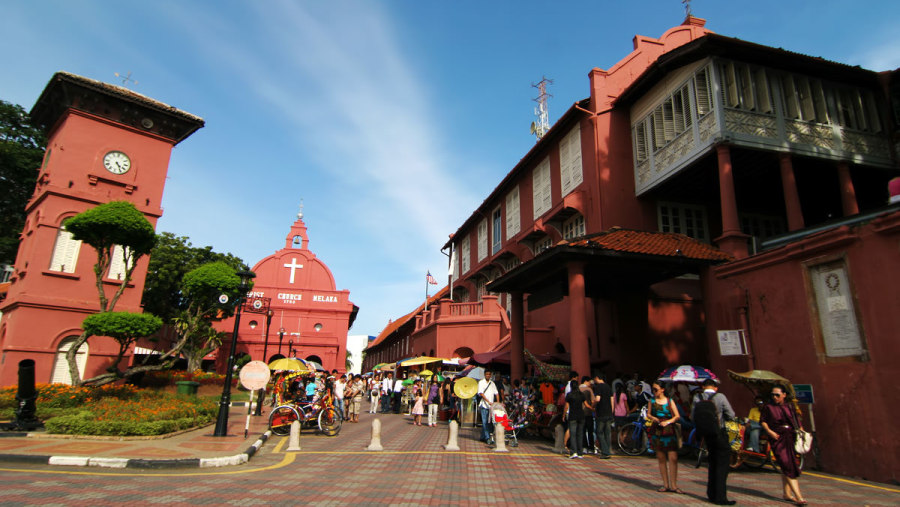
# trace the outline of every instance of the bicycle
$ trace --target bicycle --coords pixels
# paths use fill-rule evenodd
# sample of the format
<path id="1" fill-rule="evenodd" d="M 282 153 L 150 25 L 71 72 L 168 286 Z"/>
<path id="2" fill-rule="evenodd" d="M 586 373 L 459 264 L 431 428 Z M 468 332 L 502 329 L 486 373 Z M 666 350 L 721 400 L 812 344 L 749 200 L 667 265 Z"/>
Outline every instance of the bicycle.
<path id="1" fill-rule="evenodd" d="M 313 402 L 294 401 L 275 407 L 272 411 L 269 418 L 269 427 L 273 434 L 280 436 L 286 436 L 290 434 L 290 427 L 294 421 L 299 421 L 301 425 L 310 427 L 317 426 L 320 432 L 328 436 L 335 436 L 339 433 L 342 426 L 342 417 L 338 413 L 330 399 L 319 399 Z"/>
<path id="2" fill-rule="evenodd" d="M 649 444 L 649 439 L 647 433 L 650 423 L 646 417 L 647 407 L 641 409 L 640 414 L 637 420 L 627 423 L 618 429 L 617 439 L 619 448 L 627 455 L 635 456 L 645 452 L 652 453 Z"/>

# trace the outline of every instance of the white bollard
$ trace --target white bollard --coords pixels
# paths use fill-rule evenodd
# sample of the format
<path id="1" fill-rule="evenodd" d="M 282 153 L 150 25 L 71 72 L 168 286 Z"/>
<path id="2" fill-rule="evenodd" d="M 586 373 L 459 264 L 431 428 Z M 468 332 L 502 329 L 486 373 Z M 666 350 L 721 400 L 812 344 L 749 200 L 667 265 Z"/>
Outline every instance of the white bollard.
<path id="1" fill-rule="evenodd" d="M 286 451 L 301 451 L 300 440 L 300 421 L 292 421 L 291 426 L 289 440 L 289 445 Z"/>
<path id="2" fill-rule="evenodd" d="M 370 445 L 365 449 L 371 451 L 384 451 L 381 442 L 381 425 L 380 420 L 376 418 L 372 422 L 372 437 Z"/>
<path id="3" fill-rule="evenodd" d="M 443 447 L 447 451 L 459 451 L 460 449 L 458 445 L 458 434 L 459 426 L 457 420 L 452 420 L 449 424 L 449 434 L 448 443 Z"/>
<path id="4" fill-rule="evenodd" d="M 505 429 L 501 423 L 494 423 L 494 434 L 495 432 L 494 438 L 496 446 L 493 452 L 509 452 L 506 446 L 505 439 Z"/>
<path id="5" fill-rule="evenodd" d="M 562 424 L 559 424 L 554 427 L 555 437 L 555 443 L 553 451 L 557 453 L 563 454 L 566 452 L 565 445 L 565 430 Z"/>

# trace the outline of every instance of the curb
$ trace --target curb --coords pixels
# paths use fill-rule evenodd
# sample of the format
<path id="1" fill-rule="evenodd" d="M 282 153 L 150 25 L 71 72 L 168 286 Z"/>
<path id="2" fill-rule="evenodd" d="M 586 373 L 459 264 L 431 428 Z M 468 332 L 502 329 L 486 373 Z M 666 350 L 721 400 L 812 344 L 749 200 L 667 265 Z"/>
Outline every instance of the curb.
<path id="1" fill-rule="evenodd" d="M 262 435 L 243 453 L 231 456 L 211 458 L 161 459 L 156 460 L 151 459 L 95 457 L 63 456 L 31 455 L 0 454 L 0 462 L 11 462 L 65 466 L 80 466 L 112 468 L 160 469 L 169 468 L 204 468 L 240 465 L 248 462 L 271 435 L 271 431 L 267 431 Z"/>

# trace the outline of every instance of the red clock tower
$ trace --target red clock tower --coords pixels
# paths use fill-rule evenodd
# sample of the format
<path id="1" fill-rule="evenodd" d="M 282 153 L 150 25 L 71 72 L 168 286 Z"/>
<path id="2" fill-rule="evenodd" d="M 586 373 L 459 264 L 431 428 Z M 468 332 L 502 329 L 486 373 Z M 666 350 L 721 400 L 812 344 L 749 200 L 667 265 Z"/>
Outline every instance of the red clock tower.
<path id="1" fill-rule="evenodd" d="M 34 193 L 26 208 L 27 216 L 7 297 L 0 309 L 3 313 L 0 323 L 0 386 L 16 383 L 18 362 L 25 358 L 35 359 L 35 378 L 37 382 L 69 382 L 68 368 L 64 356 L 74 338 L 81 334 L 80 325 L 85 316 L 100 311 L 93 267 L 97 259 L 94 249 L 73 239 L 63 226 L 63 220 L 99 204 L 115 200 L 131 201 L 154 226 L 162 214 L 161 201 L 172 148 L 205 124 L 202 119 L 127 89 L 63 72 L 55 74 L 32 109 L 32 118 L 48 130 L 47 148 Z M 93 337 L 78 352 L 79 369 L 83 377 L 97 375 L 108 367 L 118 351 L 118 345 L 109 337 Z M 135 269 L 131 286 L 117 303 L 116 310 L 138 312 L 149 258 L 143 257 Z M 103 287 L 110 294 L 119 286 L 124 266 L 113 264 L 104 276 Z"/>

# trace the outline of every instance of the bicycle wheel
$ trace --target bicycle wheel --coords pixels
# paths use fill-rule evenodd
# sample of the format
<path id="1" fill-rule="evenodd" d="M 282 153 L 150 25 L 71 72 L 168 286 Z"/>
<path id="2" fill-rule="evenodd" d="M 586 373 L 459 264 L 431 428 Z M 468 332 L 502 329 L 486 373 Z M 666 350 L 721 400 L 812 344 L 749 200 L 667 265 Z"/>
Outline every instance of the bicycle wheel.
<path id="1" fill-rule="evenodd" d="M 769 459 L 769 455 L 767 454 L 756 453 L 751 451 L 747 451 L 743 453 L 743 460 L 746 465 L 750 468 L 760 468 L 766 465 Z"/>
<path id="2" fill-rule="evenodd" d="M 293 406 L 287 405 L 281 405 L 272 410 L 269 419 L 269 427 L 273 434 L 280 436 L 285 436 L 290 434 L 290 429 L 293 422 L 301 419 L 298 411 Z"/>
<path id="3" fill-rule="evenodd" d="M 626 454 L 634 456 L 641 454 L 646 447 L 646 437 L 642 425 L 636 422 L 632 422 L 625 425 L 619 430 L 618 443 L 621 450 Z"/>
<path id="4" fill-rule="evenodd" d="M 339 433 L 342 425 L 342 418 L 333 407 L 328 407 L 321 410 L 318 416 L 318 426 L 321 432 L 328 436 L 334 436 Z"/>

